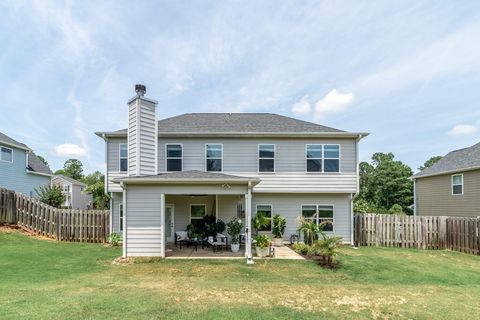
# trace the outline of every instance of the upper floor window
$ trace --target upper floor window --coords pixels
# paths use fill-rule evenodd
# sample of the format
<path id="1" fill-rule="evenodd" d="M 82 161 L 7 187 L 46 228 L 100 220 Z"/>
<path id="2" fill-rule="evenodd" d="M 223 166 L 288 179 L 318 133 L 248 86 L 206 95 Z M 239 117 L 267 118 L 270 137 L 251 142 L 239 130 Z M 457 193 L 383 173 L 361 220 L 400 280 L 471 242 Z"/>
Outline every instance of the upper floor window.
<path id="1" fill-rule="evenodd" d="M 125 172 L 128 171 L 128 147 L 126 143 L 123 143 L 119 144 L 119 167 L 121 172 Z"/>
<path id="2" fill-rule="evenodd" d="M 258 149 L 258 171 L 261 172 L 274 172 L 275 170 L 275 145 L 273 144 L 259 144 Z"/>
<path id="3" fill-rule="evenodd" d="M 340 172 L 340 147 L 341 146 L 337 145 L 306 144 L 306 172 Z"/>
<path id="4" fill-rule="evenodd" d="M 4 147 L 0 147 L 1 149 L 0 161 L 1 160 L 7 162 L 13 162 L 13 150 L 9 148 Z"/>
<path id="5" fill-rule="evenodd" d="M 206 171 L 222 171 L 223 146 L 222 144 L 207 144 L 206 147 Z"/>
<path id="6" fill-rule="evenodd" d="M 314 223 L 318 225 L 322 225 L 322 231 L 333 231 L 333 224 L 334 222 L 333 217 L 334 213 L 334 209 L 332 205 L 302 205 L 302 217 L 306 220 Z"/>
<path id="7" fill-rule="evenodd" d="M 463 174 L 458 174 L 456 175 L 452 175 L 452 195 L 463 195 Z"/>
<path id="8" fill-rule="evenodd" d="M 182 146 L 181 144 L 167 144 L 166 147 L 166 167 L 167 165 L 166 171 L 182 171 L 182 161 L 183 157 Z"/>

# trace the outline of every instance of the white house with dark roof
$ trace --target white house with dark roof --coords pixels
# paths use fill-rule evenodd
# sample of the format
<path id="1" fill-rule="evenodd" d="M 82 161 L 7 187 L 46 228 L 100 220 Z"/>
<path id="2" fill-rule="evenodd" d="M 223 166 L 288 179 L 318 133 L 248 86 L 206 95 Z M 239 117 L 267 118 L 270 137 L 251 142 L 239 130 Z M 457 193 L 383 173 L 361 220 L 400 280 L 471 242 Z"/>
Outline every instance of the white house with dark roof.
<path id="1" fill-rule="evenodd" d="M 431 167 L 427 168 L 413 176 L 415 195 L 414 193 L 415 211 L 415 215 L 432 216 L 450 216 L 473 217 L 480 216 L 480 142 L 470 147 L 453 151 L 448 154 Z"/>
<path id="2" fill-rule="evenodd" d="M 31 197 L 37 196 L 35 189 L 37 189 L 41 186 L 46 186 L 50 185 L 52 174 L 50 168 L 43 163 L 28 146 L 13 139 L 5 134 L 0 132 L 0 188 L 6 188 L 14 191 L 19 192 Z"/>
<path id="3" fill-rule="evenodd" d="M 353 236 L 353 200 L 358 190 L 359 179 L 358 168 L 358 143 L 367 133 L 348 132 L 275 114 L 265 113 L 197 113 L 185 114 L 157 121 L 157 102 L 144 97 L 145 87 L 137 84 L 137 95 L 128 101 L 128 128 L 111 132 L 96 132 L 105 140 L 106 168 L 106 190 L 111 197 L 112 231 L 123 233 L 123 256 L 165 256 L 165 244 L 173 240 L 174 232 L 186 229 L 187 225 L 194 224 L 205 215 L 213 215 L 226 222 L 235 217 L 242 219 L 246 226 L 246 256 L 251 259 L 251 219 L 259 210 L 271 217 L 277 213 L 287 218 L 286 240 L 297 233 L 299 216 L 319 224 L 326 220 L 333 223 L 327 232 L 341 236 L 346 243 L 351 243 Z M 270 225 L 264 231 L 272 230 Z"/>
<path id="4" fill-rule="evenodd" d="M 67 176 L 61 175 L 55 175 L 52 181 L 52 185 L 58 186 L 62 191 L 62 193 L 65 197 L 65 201 L 62 206 L 74 209 L 91 209 L 93 201 L 92 195 L 85 192 L 86 184 Z"/>

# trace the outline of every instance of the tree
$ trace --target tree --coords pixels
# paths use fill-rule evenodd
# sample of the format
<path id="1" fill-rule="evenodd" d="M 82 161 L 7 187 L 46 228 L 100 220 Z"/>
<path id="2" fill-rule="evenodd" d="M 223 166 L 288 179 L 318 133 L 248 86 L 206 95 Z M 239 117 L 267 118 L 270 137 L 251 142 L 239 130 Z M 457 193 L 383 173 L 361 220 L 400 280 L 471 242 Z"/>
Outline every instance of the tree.
<path id="1" fill-rule="evenodd" d="M 421 165 L 418 169 L 421 171 L 422 171 L 427 168 L 432 166 L 437 163 L 437 162 L 443 158 L 442 156 L 433 156 L 424 163 L 422 167 Z"/>
<path id="2" fill-rule="evenodd" d="M 63 195 L 61 190 L 60 187 L 56 186 L 50 187 L 52 186 L 40 186 L 39 189 L 35 189 L 35 193 L 36 192 L 38 196 L 38 200 L 49 205 L 57 208 L 61 206 L 65 201 L 65 195 Z"/>
<path id="3" fill-rule="evenodd" d="M 72 178 L 76 180 L 81 180 L 83 177 L 83 164 L 77 159 L 70 159 L 65 162 L 63 170 L 65 175 Z"/>
<path id="4" fill-rule="evenodd" d="M 65 172 L 65 170 L 61 169 L 57 170 L 53 173 L 56 175 L 66 175 Z"/>
<path id="5" fill-rule="evenodd" d="M 98 171 L 97 171 L 84 177 L 82 180 L 87 186 L 85 189 L 85 192 L 92 194 L 94 207 L 97 209 L 108 209 L 109 203 L 109 196 L 105 192 L 104 175 Z"/>
<path id="6" fill-rule="evenodd" d="M 49 165 L 47 161 L 46 161 L 44 157 L 37 155 L 37 157 L 45 166 L 49 167 Z"/>
<path id="7" fill-rule="evenodd" d="M 400 161 L 395 160 L 393 153 L 375 153 L 372 157 L 372 164 L 364 162 L 360 163 L 360 192 L 356 201 L 365 200 L 369 205 L 370 209 L 374 208 L 377 212 L 386 213 L 392 205 L 397 204 L 401 206 L 405 212 L 410 212 L 409 206 L 413 203 L 413 184 L 410 178 L 413 174 L 412 169 Z"/>

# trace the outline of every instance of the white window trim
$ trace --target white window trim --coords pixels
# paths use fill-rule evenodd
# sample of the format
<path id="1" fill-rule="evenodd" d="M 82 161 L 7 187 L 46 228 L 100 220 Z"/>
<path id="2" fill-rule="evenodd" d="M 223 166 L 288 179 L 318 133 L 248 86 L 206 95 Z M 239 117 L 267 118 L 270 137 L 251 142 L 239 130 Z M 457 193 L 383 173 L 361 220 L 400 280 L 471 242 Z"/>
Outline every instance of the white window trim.
<path id="1" fill-rule="evenodd" d="M 333 234 L 335 231 L 336 222 L 335 215 L 336 217 L 335 210 L 335 205 L 333 204 L 323 204 L 319 203 L 321 204 L 301 204 L 300 207 L 300 218 L 303 218 L 302 212 L 303 206 L 316 206 L 316 220 L 317 226 L 319 223 L 319 219 L 322 219 L 318 217 L 318 208 L 321 206 L 331 206 L 333 210 L 333 216 L 332 218 L 333 222 L 332 231 L 322 231 L 328 234 Z"/>
<path id="2" fill-rule="evenodd" d="M 118 159 L 119 163 L 118 162 L 119 167 L 118 168 L 119 172 L 124 173 L 122 172 L 126 172 L 130 171 L 128 169 L 128 143 L 119 143 L 119 160 Z M 127 157 L 121 157 L 121 145 L 126 145 L 127 149 Z M 127 169 L 126 171 L 122 171 L 121 168 L 121 160 L 123 159 L 127 159 Z"/>
<path id="3" fill-rule="evenodd" d="M 315 143 L 311 143 L 309 144 L 305 144 L 305 150 L 304 159 L 305 157 L 304 165 L 304 169 L 306 174 L 318 174 L 322 173 L 329 174 L 338 174 L 342 173 L 341 168 L 341 146 L 340 144 L 330 143 L 319 144 Z M 339 161 L 339 171 L 337 172 L 325 172 L 325 168 L 324 161 L 325 160 L 324 153 L 324 148 L 326 145 L 331 146 L 338 146 L 339 153 L 339 157 L 337 158 L 327 158 L 333 160 L 338 159 Z M 322 169 L 321 171 L 308 171 L 308 169 L 307 162 L 309 158 L 308 158 L 307 157 L 308 146 L 316 146 L 314 145 L 318 145 L 322 147 L 322 151 L 321 158 L 310 158 L 311 159 L 321 159 Z"/>
<path id="4" fill-rule="evenodd" d="M 165 172 L 182 172 L 183 170 L 183 157 L 184 153 L 183 148 L 183 143 L 166 143 L 165 146 Z M 168 157 L 168 152 L 167 148 L 171 145 L 180 145 L 181 147 L 181 152 L 182 156 L 180 157 Z M 168 160 L 171 159 L 180 159 L 181 161 L 181 170 L 179 171 L 168 171 Z"/>
<path id="5" fill-rule="evenodd" d="M 452 196 L 459 196 L 464 195 L 464 178 L 463 173 L 461 174 L 455 174 L 451 175 L 451 192 Z M 454 177 L 457 176 L 461 176 L 462 180 L 462 183 L 460 184 L 454 184 Z M 462 186 L 462 193 L 454 193 L 454 186 L 457 186 L 460 185 Z"/>
<path id="6" fill-rule="evenodd" d="M 204 206 L 205 208 L 205 213 L 204 218 L 207 214 L 207 206 L 206 204 L 198 203 L 199 204 L 192 203 L 194 204 L 190 204 L 189 209 L 189 224 L 191 224 L 192 218 L 192 214 L 191 210 L 192 206 Z M 200 220 L 200 218 L 194 218 L 194 220 Z"/>
<path id="7" fill-rule="evenodd" d="M 14 161 L 14 153 L 12 148 L 9 148 L 4 146 L 0 146 L 0 161 L 2 162 L 9 163 L 13 163 Z M 7 149 L 11 151 L 11 156 L 12 160 L 11 161 L 3 160 L 1 157 L 1 149 Z"/>
<path id="8" fill-rule="evenodd" d="M 261 233 L 271 233 L 273 229 L 273 205 L 271 204 L 263 204 L 259 203 L 261 204 L 256 204 L 255 211 L 255 215 L 256 215 L 258 211 L 258 207 L 261 206 L 270 206 L 271 210 L 270 225 L 270 229 L 269 231 L 261 230 L 263 231 L 257 230 L 257 231 Z"/>
<path id="9" fill-rule="evenodd" d="M 224 162 L 223 158 L 224 154 L 223 143 L 206 143 L 205 146 L 205 151 L 204 155 L 205 159 L 204 164 L 205 162 L 205 172 L 223 172 L 223 168 Z M 218 157 L 212 158 L 207 158 L 207 146 L 210 145 L 220 145 L 221 147 L 221 157 L 219 158 Z M 220 159 L 221 161 L 221 170 L 219 171 L 207 171 L 208 166 L 207 165 L 207 160 L 209 159 Z"/>
<path id="10" fill-rule="evenodd" d="M 258 173 L 265 174 L 271 174 L 276 173 L 276 144 L 270 143 L 260 143 L 262 144 L 258 144 L 257 155 L 257 164 L 258 162 L 257 169 Z M 260 157 L 260 146 L 262 145 L 273 145 L 274 152 L 274 156 L 275 157 L 271 158 Z M 273 171 L 260 171 L 260 160 L 263 159 L 269 160 L 273 159 L 274 165 Z"/>
<path id="11" fill-rule="evenodd" d="M 122 215 L 120 214 L 123 210 L 123 203 L 119 203 L 119 231 L 122 232 L 123 232 L 123 220 L 125 215 L 123 211 L 123 213 Z"/>

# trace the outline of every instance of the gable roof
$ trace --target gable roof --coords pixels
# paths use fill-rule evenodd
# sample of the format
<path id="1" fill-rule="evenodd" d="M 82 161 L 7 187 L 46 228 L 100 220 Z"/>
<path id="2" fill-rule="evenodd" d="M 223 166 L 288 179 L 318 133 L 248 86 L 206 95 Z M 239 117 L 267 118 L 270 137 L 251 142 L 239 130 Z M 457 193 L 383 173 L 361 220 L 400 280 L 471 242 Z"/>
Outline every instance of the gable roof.
<path id="1" fill-rule="evenodd" d="M 160 120 L 158 122 L 158 133 L 163 136 L 174 135 L 201 135 L 220 134 L 224 136 L 229 135 L 244 135 L 253 134 L 257 135 L 266 134 L 310 134 L 353 135 L 345 131 L 309 122 L 271 113 L 188 113 L 177 116 Z M 112 132 L 97 132 L 96 134 L 100 136 L 104 135 L 109 136 L 125 136 L 127 133 L 127 128 Z"/>
<path id="2" fill-rule="evenodd" d="M 449 153 L 435 164 L 414 175 L 413 178 L 420 178 L 430 176 L 469 170 L 476 169 L 480 169 L 480 142 L 470 147 L 453 151 Z"/>
<path id="3" fill-rule="evenodd" d="M 85 187 L 87 185 L 83 183 L 70 177 L 64 175 L 58 174 L 59 175 L 55 175 L 55 177 L 58 177 L 74 185 L 76 185 Z"/>
<path id="4" fill-rule="evenodd" d="M 32 150 L 28 154 L 28 165 L 27 170 L 34 172 L 32 173 L 37 173 L 49 175 L 53 175 L 53 174 L 50 168 L 43 163 L 36 155 Z"/>
<path id="5" fill-rule="evenodd" d="M 20 149 L 26 150 L 30 150 L 26 145 L 17 141 L 13 139 L 1 132 L 0 133 L 0 143 L 2 143 L 9 146 L 16 147 Z"/>

